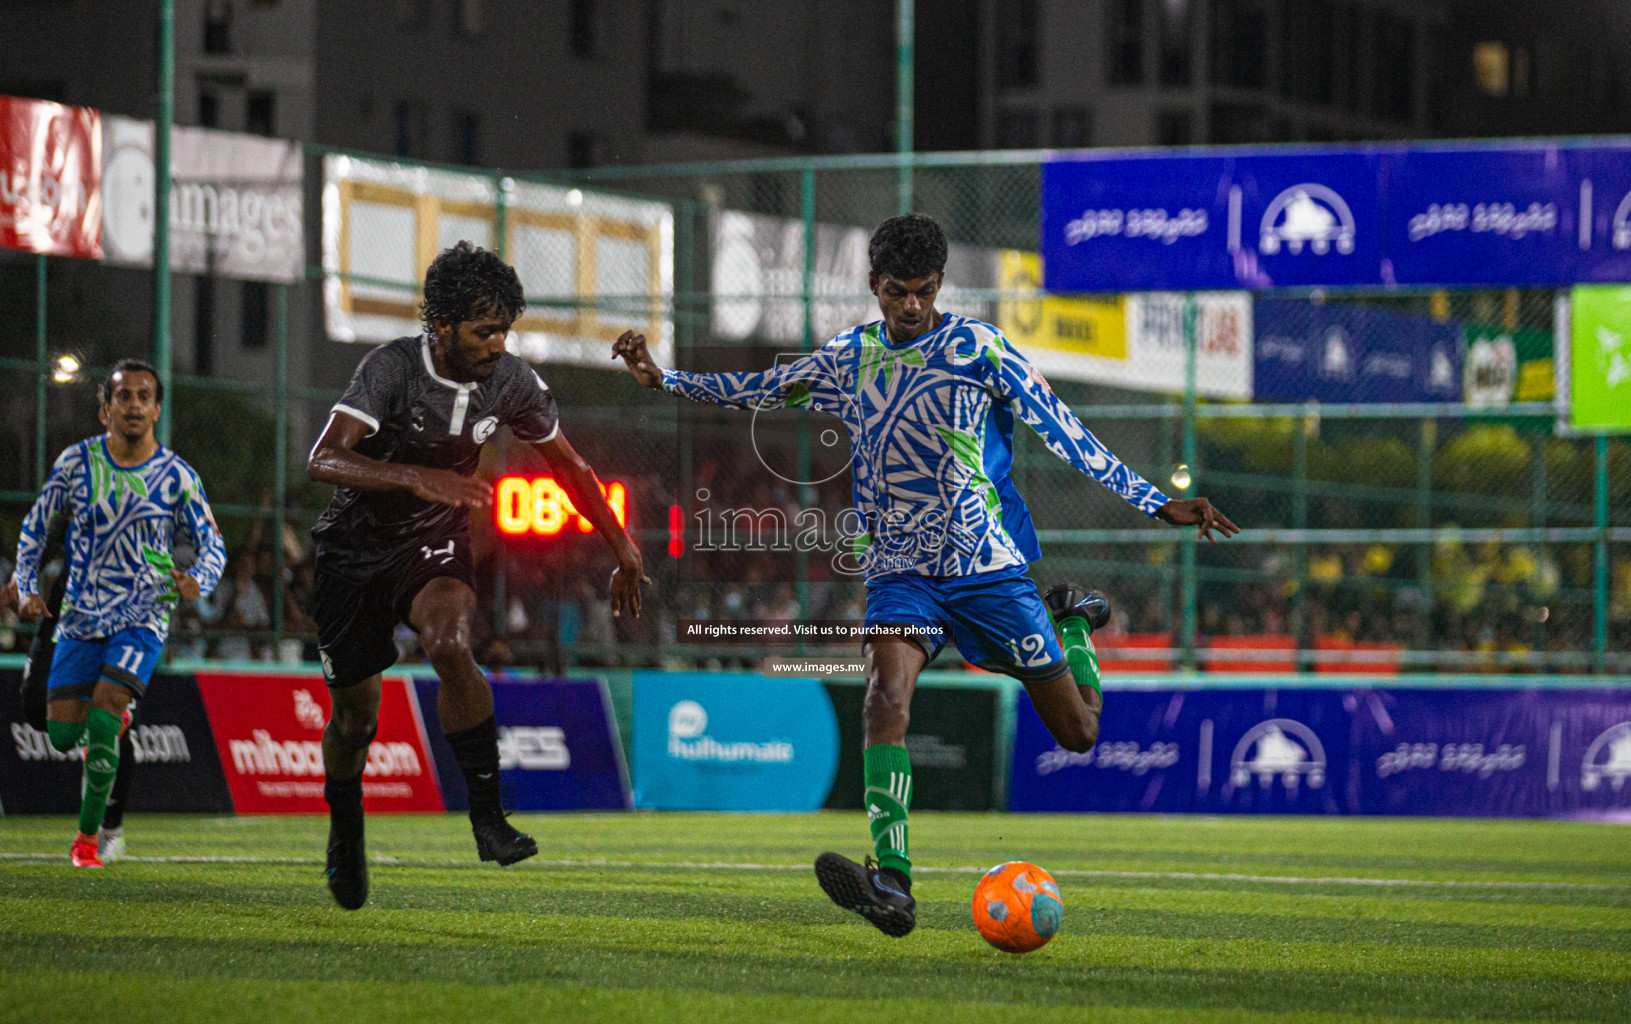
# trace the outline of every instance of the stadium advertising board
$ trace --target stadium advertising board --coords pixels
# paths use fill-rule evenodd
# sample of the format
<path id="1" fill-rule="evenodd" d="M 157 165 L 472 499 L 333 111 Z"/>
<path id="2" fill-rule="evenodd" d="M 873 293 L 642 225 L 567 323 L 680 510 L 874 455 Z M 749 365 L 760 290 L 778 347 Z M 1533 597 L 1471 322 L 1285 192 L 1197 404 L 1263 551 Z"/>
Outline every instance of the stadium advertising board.
<path id="1" fill-rule="evenodd" d="M 1463 330 L 1466 341 L 1466 352 L 1463 376 L 1465 402 L 1474 407 L 1503 407 L 1513 402 L 1545 402 L 1554 399 L 1553 335 L 1549 332 L 1526 329 L 1514 329 L 1476 324 L 1464 324 Z"/>
<path id="2" fill-rule="evenodd" d="M 1631 692 L 1580 690 L 1504 691 L 1498 699 L 1469 699 L 1464 689 L 1355 692 L 1358 743 L 1359 809 L 1362 813 L 1532 816 L 1631 810 Z"/>
<path id="3" fill-rule="evenodd" d="M 321 677 L 222 672 L 198 674 L 197 680 L 213 729 L 217 751 L 237 813 L 328 813 L 323 794 L 322 733 L 330 715 L 330 695 Z M 369 813 L 444 810 L 415 691 L 407 679 L 387 676 L 383 682 L 378 732 L 370 748 L 363 779 L 364 804 Z"/>
<path id="4" fill-rule="evenodd" d="M 995 754 L 998 749 L 999 691 L 993 688 L 956 688 L 920 685 L 912 698 L 911 721 L 905 744 L 911 758 L 913 779 L 912 808 L 920 810 L 989 810 L 998 806 L 994 785 Z M 828 809 L 862 809 L 864 784 L 862 713 L 865 690 L 864 684 L 826 682 L 825 687 L 837 714 L 839 755 L 834 783 L 824 805 Z"/>
<path id="5" fill-rule="evenodd" d="M 635 806 L 667 809 L 763 811 L 808 811 L 821 807 L 831 791 L 838 760 L 838 730 L 833 705 L 822 685 L 813 679 L 767 678 L 698 672 L 637 671 L 633 678 L 633 794 Z"/>
<path id="6" fill-rule="evenodd" d="M 306 256 L 303 205 L 303 158 L 299 142 L 192 127 L 175 127 L 171 139 L 170 249 L 172 270 L 242 279 L 292 283 L 303 279 Z M 110 264 L 151 267 L 154 241 L 154 123 L 110 115 L 104 118 L 102 227 L 104 258 Z"/>
<path id="7" fill-rule="evenodd" d="M 501 789 L 505 807 L 520 811 L 622 810 L 631 806 L 621 748 L 604 683 L 596 679 L 507 680 L 496 676 L 491 681 L 499 737 Z M 440 727 L 437 711 L 438 681 L 422 677 L 414 682 L 447 809 L 468 810 L 467 785 Z"/>
<path id="8" fill-rule="evenodd" d="M 138 707 L 131 735 L 135 762 L 139 767 L 131 785 L 130 810 L 230 814 L 232 805 L 198 686 L 192 676 L 157 673 Z M 77 813 L 80 803 L 83 750 L 63 754 L 52 748 L 46 735 L 24 721 L 18 690 L 21 671 L 0 670 L 0 720 L 6 733 L 0 745 L 0 811 L 7 813 Z"/>
<path id="9" fill-rule="evenodd" d="M 1631 273 L 1631 149 L 1506 142 L 1488 145 L 1290 147 L 1274 152 L 1244 152 L 1199 156 L 1076 156 L 1044 165 L 1041 228 L 1048 290 L 1068 292 L 1289 287 L 1514 284 L 1553 285 L 1626 279 Z"/>
<path id="10" fill-rule="evenodd" d="M 1019 695 L 1008 809 L 1019 811 L 1103 811 L 1305 813 L 1340 813 L 1348 775 L 1349 723 L 1340 692 L 1321 690 L 1242 690 L 1118 691 L 1108 695 L 1097 745 L 1085 755 L 1063 750 L 1051 739 L 1024 693 Z"/>
<path id="11" fill-rule="evenodd" d="M 1570 427 L 1587 432 L 1631 430 L 1631 286 L 1579 286 L 1573 289 L 1570 316 L 1571 341 L 1569 365 Z"/>
<path id="12" fill-rule="evenodd" d="M 1071 159 L 1042 166 L 1042 252 L 1049 291 L 1080 292 L 1262 288 L 1320 284 L 1357 285 L 1375 281 L 1381 256 L 1377 231 L 1377 153 L 1354 150 L 1325 153 L 1314 167 L 1308 154 L 1284 154 Z"/>
<path id="13" fill-rule="evenodd" d="M 1312 304 L 1299 300 L 1258 298 L 1254 312 L 1254 395 L 1259 399 L 1348 403 L 1406 402 L 1459 402 L 1462 397 L 1462 336 L 1455 324 L 1371 307 L 1334 303 Z"/>
<path id="14" fill-rule="evenodd" d="M 1631 690 L 1295 690 L 1281 690 L 1116 691 L 1107 699 L 1098 746 L 1084 755 L 1063 750 L 1049 737 L 1023 694 L 1020 698 L 1009 805 L 1015 811 L 1283 812 L 1412 815 L 1523 816 L 1625 813 L 1631 804 Z"/>
<path id="15" fill-rule="evenodd" d="M 668 204 L 507 178 L 333 155 L 324 159 L 323 246 L 326 323 L 331 340 L 379 343 L 420 331 L 416 305 L 425 270 L 438 251 L 464 240 L 499 253 L 518 270 L 529 305 L 509 337 L 510 351 L 531 362 L 566 362 L 608 369 L 609 344 L 628 328 L 643 332 L 658 363 L 672 365 L 672 322 L 666 312 L 673 288 L 673 215 Z"/>
<path id="16" fill-rule="evenodd" d="M 0 247 L 35 253 L 93 259 L 101 259 L 101 123 L 98 111 L 39 100 L 0 96 Z"/>
<path id="17" fill-rule="evenodd" d="M 1000 254 L 998 288 L 1006 294 L 997 304 L 995 324 L 1048 376 L 1165 393 L 1182 392 L 1185 374 L 1185 296 L 1172 293 L 1147 293 L 1130 295 L 1017 298 L 1005 293 L 1041 288 L 1041 260 L 1035 253 L 1004 249 Z M 1252 390 L 1252 303 L 1245 292 L 1219 292 L 1196 295 L 1196 392 L 1204 397 L 1250 399 Z"/>

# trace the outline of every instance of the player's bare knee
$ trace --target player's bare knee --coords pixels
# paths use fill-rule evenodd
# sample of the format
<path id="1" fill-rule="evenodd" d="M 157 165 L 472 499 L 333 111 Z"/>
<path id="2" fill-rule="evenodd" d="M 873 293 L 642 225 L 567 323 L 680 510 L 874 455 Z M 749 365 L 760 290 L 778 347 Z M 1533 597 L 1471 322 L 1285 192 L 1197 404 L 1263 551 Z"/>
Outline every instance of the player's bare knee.
<path id="1" fill-rule="evenodd" d="M 342 745 L 352 750 L 361 750 L 368 746 L 377 732 L 377 711 L 365 708 L 348 708 L 337 706 L 328 726 Z"/>
<path id="2" fill-rule="evenodd" d="M 1096 716 L 1088 713 L 1079 713 L 1052 729 L 1057 743 L 1065 749 L 1074 753 L 1085 753 L 1093 748 L 1096 743 L 1099 731 L 1099 723 Z"/>
<path id="3" fill-rule="evenodd" d="M 420 634 L 420 643 L 429 661 L 439 671 L 462 664 L 473 657 L 467 631 L 456 628 L 448 629 L 430 628 Z"/>
<path id="4" fill-rule="evenodd" d="M 863 703 L 863 718 L 870 730 L 877 727 L 897 726 L 903 730 L 909 720 L 909 698 L 897 690 L 873 681 L 868 687 Z"/>
<path id="5" fill-rule="evenodd" d="M 122 715 L 133 698 L 133 694 L 122 685 L 105 683 L 99 683 L 93 694 L 90 703 L 92 707 L 116 715 Z"/>

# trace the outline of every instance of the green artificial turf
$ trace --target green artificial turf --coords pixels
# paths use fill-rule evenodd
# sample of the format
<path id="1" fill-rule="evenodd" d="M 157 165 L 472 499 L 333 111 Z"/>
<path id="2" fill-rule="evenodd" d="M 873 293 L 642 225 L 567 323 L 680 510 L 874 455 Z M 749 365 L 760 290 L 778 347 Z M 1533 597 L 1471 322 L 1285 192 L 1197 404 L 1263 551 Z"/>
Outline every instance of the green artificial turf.
<path id="1" fill-rule="evenodd" d="M 918 931 L 894 941 L 826 902 L 808 866 L 820 850 L 865 853 L 866 823 L 858 812 L 802 816 L 636 815 L 514 817 L 540 840 L 541 858 L 507 870 L 480 864 L 461 816 L 375 818 L 369 823 L 374 885 L 368 907 L 352 914 L 333 907 L 320 878 L 326 821 L 316 818 L 130 816 L 127 828 L 131 859 L 96 873 L 67 867 L 71 819 L 0 819 L 0 1022 L 117 1021 L 547 1021 L 1021 1021 L 1192 1022 L 1468 1019 L 1625 1021 L 1631 1018 L 1631 832 L 1619 826 L 1539 821 L 974 815 L 914 814 Z M 989 948 L 972 928 L 968 903 L 980 869 L 1005 859 L 1028 859 L 1056 872 L 1066 906 L 1063 930 L 1046 948 L 1019 958 Z"/>

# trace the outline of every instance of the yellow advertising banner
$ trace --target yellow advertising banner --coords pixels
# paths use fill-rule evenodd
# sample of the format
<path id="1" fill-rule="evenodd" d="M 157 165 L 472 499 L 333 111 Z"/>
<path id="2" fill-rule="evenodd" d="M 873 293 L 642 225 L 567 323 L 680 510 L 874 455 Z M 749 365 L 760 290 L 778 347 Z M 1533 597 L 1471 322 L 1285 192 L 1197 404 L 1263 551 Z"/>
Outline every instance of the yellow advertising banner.
<path id="1" fill-rule="evenodd" d="M 998 304 L 997 327 L 1022 350 L 1042 349 L 1114 360 L 1126 360 L 1128 356 L 1125 298 L 1117 295 L 1091 298 L 1046 296 L 1034 299 L 1001 299 Z M 1004 249 L 1000 254 L 998 287 L 1004 292 L 1041 289 L 1042 269 L 1039 254 Z"/>

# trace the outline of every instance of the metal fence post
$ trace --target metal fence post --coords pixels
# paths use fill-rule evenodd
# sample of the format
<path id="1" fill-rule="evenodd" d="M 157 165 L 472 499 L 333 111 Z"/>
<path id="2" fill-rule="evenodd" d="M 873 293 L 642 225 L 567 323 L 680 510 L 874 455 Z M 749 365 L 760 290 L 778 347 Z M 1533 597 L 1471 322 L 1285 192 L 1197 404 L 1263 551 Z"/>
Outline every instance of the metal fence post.
<path id="1" fill-rule="evenodd" d="M 814 164 L 806 160 L 801 170 L 800 206 L 802 223 L 803 251 L 801 286 L 802 307 L 801 354 L 811 352 L 814 347 L 813 298 L 816 236 L 816 185 Z M 811 474 L 810 414 L 807 408 L 800 419 L 797 438 L 799 497 L 800 504 L 809 504 L 812 499 L 808 479 Z M 796 596 L 802 617 L 809 618 L 808 553 L 795 544 L 795 578 Z M 797 646 L 798 653 L 803 653 L 804 645 L 802 639 Z"/>
<path id="2" fill-rule="evenodd" d="M 493 615 L 493 627 L 496 635 L 505 636 L 507 631 L 507 584 L 508 548 L 501 533 L 498 538 L 492 587 Z M 502 261 L 507 257 L 507 186 L 513 186 L 512 180 L 499 173 L 494 174 L 494 252 Z M 498 445 L 497 470 L 501 479 L 507 472 L 507 458 L 508 436 Z"/>
<path id="3" fill-rule="evenodd" d="M 1437 420 L 1425 418 L 1420 422 L 1417 464 L 1415 524 L 1418 529 L 1431 529 L 1432 470 L 1437 436 Z M 1416 548 L 1416 562 L 1418 585 L 1422 603 L 1419 619 L 1423 648 L 1430 643 L 1432 632 L 1433 591 L 1432 580 L 1432 565 L 1433 545 L 1420 543 Z"/>
<path id="4" fill-rule="evenodd" d="M 47 454 L 47 258 L 43 253 L 36 256 L 35 358 L 36 364 L 36 410 L 35 439 L 36 487 L 43 489 L 48 469 Z"/>
<path id="5" fill-rule="evenodd" d="M 1303 414 L 1295 424 L 1293 438 L 1293 490 L 1292 527 L 1297 530 L 1306 529 L 1308 505 L 1308 443 L 1313 414 L 1309 405 L 1305 405 Z M 1306 593 L 1308 586 L 1307 544 L 1298 544 L 1295 548 L 1294 564 L 1298 586 L 1292 598 L 1292 625 L 1299 642 L 1303 639 L 1306 622 Z"/>
<path id="6" fill-rule="evenodd" d="M 1185 352 L 1185 374 L 1183 404 L 1183 425 L 1182 456 L 1191 481 L 1188 493 L 1194 494 L 1198 485 L 1198 470 L 1196 465 L 1197 311 L 1194 293 L 1186 293 L 1184 298 L 1183 321 Z M 1181 651 L 1182 667 L 1193 671 L 1196 665 L 1195 653 L 1197 618 L 1197 577 L 1196 554 L 1197 537 L 1195 531 L 1185 529 L 1182 540 L 1182 587 L 1183 601 Z"/>
<path id="7" fill-rule="evenodd" d="M 1609 522 L 1609 452 L 1607 435 L 1600 434 L 1595 437 L 1595 508 L 1594 523 L 1597 533 L 1594 549 L 1594 590 L 1593 670 L 1598 673 L 1605 672 L 1608 635 L 1607 616 L 1609 592 L 1608 530 Z"/>
<path id="8" fill-rule="evenodd" d="M 174 80 L 174 0 L 159 0 L 158 110 L 155 127 L 154 154 L 155 175 L 153 272 L 154 276 L 154 328 L 153 351 L 160 389 L 169 390 L 172 381 L 170 243 L 171 132 L 173 120 Z M 167 446 L 171 439 L 170 402 L 162 407 L 156 430 L 158 440 Z"/>
<path id="9" fill-rule="evenodd" d="M 913 206 L 913 165 L 910 158 L 914 144 L 914 105 L 915 23 L 914 0 L 897 0 L 896 49 L 896 80 L 897 96 L 896 119 L 896 151 L 901 159 L 897 169 L 897 214 L 910 213 Z"/>
<path id="10" fill-rule="evenodd" d="M 1540 433 L 1535 439 L 1532 463 L 1531 528 L 1544 529 L 1548 518 L 1547 503 L 1548 480 L 1546 462 L 1546 434 Z M 1546 649 L 1545 638 L 1546 628 L 1544 620 L 1536 617 L 1531 630 L 1532 637 L 1531 642 L 1535 651 L 1543 653 Z M 1537 545 L 1545 553 L 1545 543 Z"/>
<path id="11" fill-rule="evenodd" d="M 275 450 L 274 455 L 274 521 L 272 530 L 274 565 L 271 619 L 274 647 L 281 643 L 284 624 L 285 582 L 285 554 L 282 540 L 287 511 L 287 451 L 289 420 L 288 409 L 287 353 L 288 347 L 288 285 L 278 283 L 271 286 L 274 347 Z"/>

